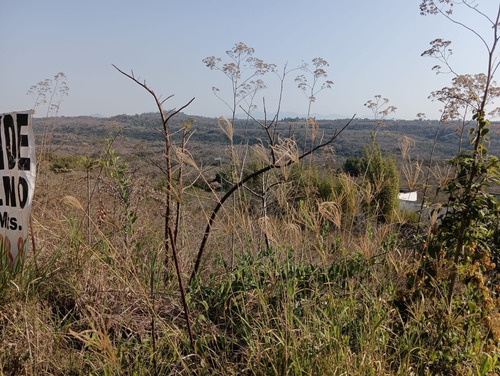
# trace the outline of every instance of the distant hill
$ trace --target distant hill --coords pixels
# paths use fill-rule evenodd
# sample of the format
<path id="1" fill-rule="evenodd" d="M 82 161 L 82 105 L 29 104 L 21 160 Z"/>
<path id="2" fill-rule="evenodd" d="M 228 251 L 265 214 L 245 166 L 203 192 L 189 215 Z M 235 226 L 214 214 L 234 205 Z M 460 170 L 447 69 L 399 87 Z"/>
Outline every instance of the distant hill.
<path id="1" fill-rule="evenodd" d="M 52 142 L 54 149 L 64 153 L 76 154 L 101 152 L 104 147 L 104 139 L 113 137 L 120 131 L 116 144 L 124 153 L 139 153 L 145 155 L 161 154 L 163 149 L 163 137 L 160 131 L 162 127 L 159 113 L 145 113 L 138 115 L 119 115 L 103 118 L 89 116 L 65 117 L 46 119 L 34 118 L 35 132 L 39 141 L 45 124 L 53 131 Z M 456 131 L 458 124 L 450 124 L 440 128 L 438 121 L 402 120 L 387 120 L 377 133 L 377 140 L 384 152 L 396 155 L 400 154 L 398 140 L 404 136 L 410 137 L 414 142 L 413 157 L 428 158 L 437 129 L 436 157 L 442 159 L 449 158 L 455 155 L 458 149 L 459 138 Z M 216 157 L 224 156 L 225 146 L 229 145 L 229 141 L 217 124 L 217 119 L 180 113 L 172 119 L 169 125 L 172 132 L 178 129 L 183 122 L 194 121 L 190 128 L 193 132 L 189 142 L 190 149 L 194 156 L 208 163 Z M 366 119 L 356 119 L 332 145 L 339 158 L 362 155 L 364 146 L 370 143 L 370 135 L 374 130 L 374 120 Z M 254 121 L 241 119 L 236 122 L 234 133 L 234 144 L 247 144 L 266 143 L 266 134 L 262 127 Z M 280 121 L 277 128 L 277 134 L 281 137 L 287 137 L 293 132 L 299 146 L 304 145 L 304 120 L 296 121 Z M 322 137 L 328 138 L 337 130 L 347 123 L 349 119 L 320 120 L 317 141 Z M 492 130 L 489 151 L 495 155 L 500 155 L 500 135 Z M 179 139 L 180 133 L 173 135 L 174 141 Z M 462 147 L 467 147 L 465 140 Z M 469 139 L 466 133 L 464 140 Z"/>
<path id="2" fill-rule="evenodd" d="M 319 119 L 327 120 L 342 119 L 347 118 L 348 116 L 335 113 L 326 115 L 316 114 L 318 113 L 313 113 L 309 116 Z M 299 113 L 287 111 L 282 111 L 284 112 L 280 112 L 279 117 L 280 119 L 289 118 L 305 118 L 307 114 L 303 113 Z M 252 116 L 257 119 L 261 119 L 268 118 L 272 115 L 257 111 L 252 113 Z M 248 115 L 244 113 L 237 114 L 237 119 L 247 119 Z"/>

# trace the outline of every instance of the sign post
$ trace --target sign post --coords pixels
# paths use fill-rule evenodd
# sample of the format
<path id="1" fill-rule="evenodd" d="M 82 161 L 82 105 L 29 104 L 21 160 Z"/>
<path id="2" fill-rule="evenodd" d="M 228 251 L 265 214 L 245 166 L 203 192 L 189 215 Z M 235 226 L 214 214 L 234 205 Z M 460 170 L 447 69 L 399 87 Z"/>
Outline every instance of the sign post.
<path id="1" fill-rule="evenodd" d="M 29 246 L 28 239 L 30 214 L 35 185 L 36 174 L 35 143 L 32 122 L 32 110 L 7 113 L 0 114 L 0 248 L 2 257 L 7 256 L 12 264 L 16 261 L 25 257 Z"/>

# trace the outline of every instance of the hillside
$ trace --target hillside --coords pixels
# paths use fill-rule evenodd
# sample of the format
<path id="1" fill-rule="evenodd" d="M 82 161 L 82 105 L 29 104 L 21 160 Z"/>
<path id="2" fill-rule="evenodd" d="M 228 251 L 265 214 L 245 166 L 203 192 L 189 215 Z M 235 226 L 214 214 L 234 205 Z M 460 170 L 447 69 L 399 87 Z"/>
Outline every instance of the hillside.
<path id="1" fill-rule="evenodd" d="M 55 149 L 64 154 L 81 154 L 85 152 L 92 155 L 101 152 L 106 138 L 112 138 L 121 130 L 119 146 L 122 152 L 133 152 L 138 155 L 150 156 L 161 154 L 163 149 L 162 134 L 158 131 L 161 126 L 160 116 L 154 112 L 135 115 L 119 115 L 107 118 L 99 118 L 87 116 L 71 117 L 62 117 L 47 119 L 35 119 L 35 131 L 40 137 L 45 123 L 53 132 L 52 142 Z M 411 156 L 428 159 L 437 130 L 438 132 L 435 154 L 437 159 L 447 159 L 455 155 L 458 149 L 459 139 L 457 132 L 458 124 L 439 125 L 439 121 L 401 120 L 387 120 L 377 133 L 377 140 L 384 152 L 396 155 L 400 153 L 398 140 L 406 135 L 415 141 Z M 191 128 L 190 149 L 196 159 L 208 163 L 224 154 L 224 146 L 229 145 L 229 141 L 217 124 L 217 119 L 199 116 L 193 116 L 181 113 L 170 121 L 171 130 L 179 129 L 183 122 L 193 121 Z M 341 159 L 351 156 L 360 156 L 363 152 L 363 146 L 370 143 L 370 134 L 374 131 L 375 121 L 368 119 L 355 119 L 333 145 L 337 158 Z M 251 144 L 266 142 L 266 133 L 254 120 L 236 120 L 234 135 L 234 144 Z M 304 121 L 280 121 L 276 131 L 286 137 L 293 131 L 298 145 L 303 145 L 304 133 Z M 347 123 L 349 119 L 320 120 L 317 141 L 322 136 L 327 138 Z M 490 154 L 500 155 L 500 139 L 493 134 L 489 147 Z M 464 137 L 463 148 L 466 146 L 467 133 Z M 179 139 L 180 133 L 173 137 Z"/>

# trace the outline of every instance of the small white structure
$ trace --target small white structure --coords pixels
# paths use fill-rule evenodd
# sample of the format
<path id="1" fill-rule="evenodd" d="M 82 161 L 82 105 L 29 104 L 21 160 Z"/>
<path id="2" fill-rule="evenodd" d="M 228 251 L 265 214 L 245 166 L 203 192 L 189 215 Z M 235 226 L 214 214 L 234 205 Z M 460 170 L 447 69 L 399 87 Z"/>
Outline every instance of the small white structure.
<path id="1" fill-rule="evenodd" d="M 399 194 L 398 195 L 398 199 L 403 201 L 416 202 L 417 200 L 417 191 L 404 190 L 400 190 Z"/>
<path id="2" fill-rule="evenodd" d="M 400 190 L 399 194 L 398 195 L 399 204 L 400 208 L 409 211 L 414 211 L 420 209 L 420 205 L 417 201 L 417 191 L 404 190 Z"/>

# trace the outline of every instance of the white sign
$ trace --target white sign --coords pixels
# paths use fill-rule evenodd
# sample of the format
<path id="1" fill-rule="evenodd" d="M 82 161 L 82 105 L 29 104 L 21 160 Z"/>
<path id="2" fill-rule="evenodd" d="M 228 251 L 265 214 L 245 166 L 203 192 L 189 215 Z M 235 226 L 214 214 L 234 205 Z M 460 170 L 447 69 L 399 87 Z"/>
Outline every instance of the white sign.
<path id="1" fill-rule="evenodd" d="M 32 122 L 32 110 L 20 112 L 15 112 L 0 114 L 0 249 L 3 257 L 7 256 L 11 263 L 25 256 L 28 249 L 28 239 L 29 221 L 36 177 L 35 144 Z"/>

